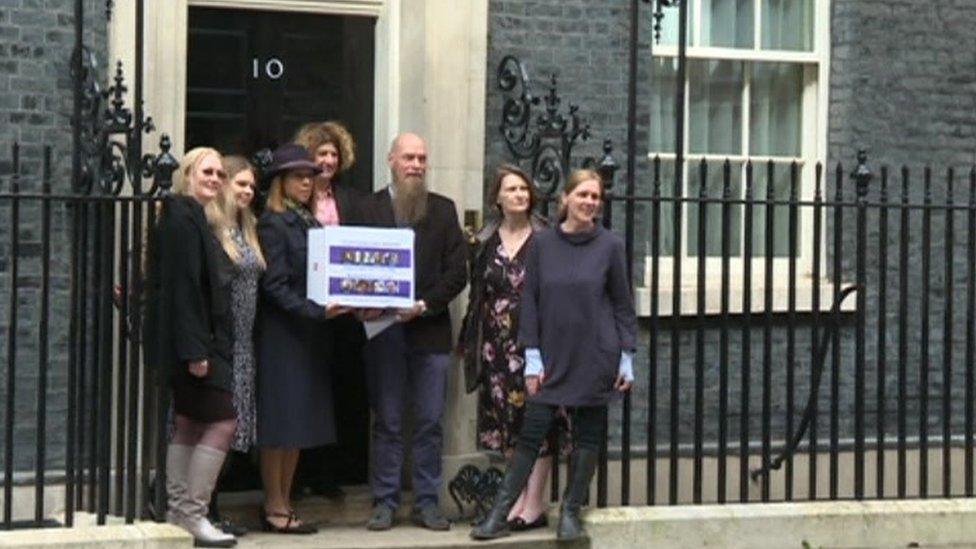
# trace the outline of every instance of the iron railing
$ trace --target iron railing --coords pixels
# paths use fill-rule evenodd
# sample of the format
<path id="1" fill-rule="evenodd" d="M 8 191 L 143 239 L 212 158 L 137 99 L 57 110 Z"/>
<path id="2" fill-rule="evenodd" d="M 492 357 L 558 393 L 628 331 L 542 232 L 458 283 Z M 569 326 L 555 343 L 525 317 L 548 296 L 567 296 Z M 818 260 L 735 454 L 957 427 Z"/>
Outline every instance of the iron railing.
<path id="1" fill-rule="evenodd" d="M 806 172 L 798 163 L 746 162 L 739 168 L 730 161 L 690 165 L 684 193 L 672 193 L 673 181 L 662 175 L 662 159 L 652 158 L 648 194 L 608 195 L 604 221 L 625 236 L 630 264 L 645 267 L 648 310 L 643 320 L 643 385 L 624 398 L 611 423 L 610 451 L 603 455 L 597 483 L 597 504 L 728 502 L 967 496 L 973 495 L 973 413 L 976 281 L 976 169 L 968 171 L 965 189 L 951 167 L 939 178 L 927 166 L 916 179 L 906 166 L 895 179 L 884 167 L 876 184 L 862 152 L 852 174 L 838 164 L 831 175 L 820 163 Z M 643 474 L 643 492 L 633 501 L 630 487 Z M 636 235 L 643 235 L 646 255 L 636 259 L 632 250 L 641 248 Z M 709 190 L 711 172 L 721 173 L 719 189 Z M 643 471 L 634 471 L 635 454 L 644 461 Z M 615 223 L 613 210 L 624 211 L 623 223 Z M 611 499 L 610 480 L 619 486 L 619 495 Z M 741 189 L 734 173 L 741 168 Z M 644 444 L 631 444 L 638 433 Z M 633 413 L 638 398 L 643 411 Z"/>
<path id="2" fill-rule="evenodd" d="M 146 370 L 141 359 L 142 269 L 148 228 L 153 225 L 158 191 L 166 189 L 175 160 L 168 154 L 168 141 L 165 137 L 156 182 L 147 192 L 84 192 L 52 193 L 51 148 L 44 148 L 41 177 L 23 175 L 20 146 L 12 146 L 13 175 L 0 179 L 0 211 L 7 212 L 4 249 L 8 261 L 0 287 L 5 298 L 5 349 L 3 402 L 3 528 L 49 525 L 53 517 L 46 510 L 51 485 L 64 490 L 63 500 L 51 507 L 63 509 L 63 524 L 72 526 L 78 510 L 90 511 L 101 525 L 109 514 L 123 516 L 128 523 L 144 515 L 150 469 L 158 462 L 167 406 L 158 373 Z M 24 514 L 25 489 L 33 489 L 33 515 Z M 26 452 L 26 438 L 34 439 L 33 452 Z M 33 390 L 33 401 L 25 399 L 25 389 Z"/>

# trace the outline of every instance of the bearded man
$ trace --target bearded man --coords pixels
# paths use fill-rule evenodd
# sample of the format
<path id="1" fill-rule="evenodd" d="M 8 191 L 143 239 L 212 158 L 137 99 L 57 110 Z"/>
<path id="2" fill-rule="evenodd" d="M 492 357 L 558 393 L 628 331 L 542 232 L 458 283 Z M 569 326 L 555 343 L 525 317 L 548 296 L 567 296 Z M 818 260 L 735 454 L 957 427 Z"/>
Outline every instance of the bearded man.
<path id="1" fill-rule="evenodd" d="M 466 285 L 466 251 L 455 205 L 449 198 L 429 191 L 426 185 L 427 150 L 423 138 L 406 132 L 392 142 L 388 157 L 392 183 L 366 199 L 361 205 L 362 222 L 366 225 L 384 227 L 411 227 L 414 231 L 415 305 L 397 312 L 398 321 L 368 342 L 364 350 L 370 405 L 373 410 L 371 487 L 374 501 L 373 512 L 366 526 L 372 531 L 392 528 L 400 498 L 404 447 L 402 433 L 404 410 L 413 409 L 412 466 L 413 509 L 411 515 L 414 524 L 433 530 L 447 530 L 451 526 L 439 509 L 438 496 L 441 484 L 442 442 L 442 420 L 446 396 L 447 373 L 452 345 L 451 323 L 448 306 Z"/>

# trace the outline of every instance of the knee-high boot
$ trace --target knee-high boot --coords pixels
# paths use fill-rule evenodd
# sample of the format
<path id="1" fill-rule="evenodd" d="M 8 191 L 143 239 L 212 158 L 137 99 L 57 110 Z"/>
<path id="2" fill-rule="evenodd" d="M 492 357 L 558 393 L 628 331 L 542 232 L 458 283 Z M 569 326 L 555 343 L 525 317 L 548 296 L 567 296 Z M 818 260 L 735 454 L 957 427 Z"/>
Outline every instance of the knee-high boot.
<path id="1" fill-rule="evenodd" d="M 478 540 L 488 540 L 506 536 L 510 533 L 507 522 L 508 515 L 512 507 L 518 498 L 530 475 L 536 459 L 536 453 L 517 448 L 510 461 L 493 505 L 485 520 L 471 530 L 471 538 Z"/>
<path id="2" fill-rule="evenodd" d="M 563 497 L 557 531 L 557 539 L 564 540 L 576 539 L 582 536 L 584 532 L 580 515 L 580 510 L 588 494 L 590 482 L 594 473 L 598 458 L 598 451 L 584 448 L 577 448 L 573 453 L 569 478 Z"/>
<path id="3" fill-rule="evenodd" d="M 185 503 L 188 497 L 187 471 L 194 447 L 180 444 L 168 444 L 166 458 L 166 480 L 167 508 L 165 512 L 166 521 L 175 525 L 182 526 L 184 519 L 182 511 L 185 507 Z"/>
<path id="4" fill-rule="evenodd" d="M 205 446 L 198 445 L 193 448 L 193 453 L 187 469 L 187 496 L 182 512 L 184 519 L 182 526 L 192 534 L 197 547 L 230 547 L 236 544 L 235 536 L 224 533 L 213 526 L 207 517 L 208 504 L 226 455 L 223 451 Z"/>

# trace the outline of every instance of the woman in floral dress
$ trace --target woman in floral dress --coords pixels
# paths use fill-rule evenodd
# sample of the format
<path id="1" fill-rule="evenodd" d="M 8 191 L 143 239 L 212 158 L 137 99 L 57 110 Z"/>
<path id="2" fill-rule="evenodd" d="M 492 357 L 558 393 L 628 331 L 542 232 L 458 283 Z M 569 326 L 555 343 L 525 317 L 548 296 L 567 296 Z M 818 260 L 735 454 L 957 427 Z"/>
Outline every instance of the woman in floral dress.
<path id="1" fill-rule="evenodd" d="M 232 448 L 237 451 L 248 452 L 255 442 L 255 364 L 253 338 L 253 331 L 256 308 L 258 280 L 265 267 L 265 263 L 256 234 L 256 218 L 251 208 L 251 204 L 255 195 L 256 182 L 253 167 L 241 156 L 227 156 L 223 160 L 229 182 L 221 202 L 225 235 L 220 240 L 225 249 L 233 250 L 234 255 L 228 254 L 234 260 L 235 268 L 232 284 L 232 312 L 234 323 L 234 400 L 238 421 Z"/>
<path id="2" fill-rule="evenodd" d="M 546 227 L 546 221 L 533 213 L 536 197 L 528 176 L 516 166 L 504 165 L 498 169 L 488 195 L 498 214 L 472 238 L 474 250 L 471 268 L 471 286 L 468 309 L 461 334 L 465 361 L 466 384 L 469 393 L 479 387 L 478 444 L 480 448 L 510 455 L 515 445 L 521 426 L 525 400 L 524 357 L 517 345 L 519 306 L 525 272 L 525 259 L 534 232 Z M 530 481 L 509 514 L 510 529 L 522 530 L 546 526 L 545 484 L 552 466 L 552 455 L 558 447 L 558 430 L 553 428 L 537 461 Z"/>
<path id="3" fill-rule="evenodd" d="M 221 159 L 228 182 L 215 202 L 215 207 L 206 213 L 222 247 L 234 264 L 231 285 L 231 312 L 233 327 L 233 369 L 232 388 L 233 404 L 238 419 L 231 446 L 234 451 L 248 453 L 256 440 L 255 397 L 255 360 L 253 338 L 253 329 L 256 311 L 258 280 L 266 265 L 257 239 L 255 214 L 251 210 L 256 184 L 254 169 L 245 158 L 238 156 L 226 156 Z M 221 517 L 218 506 L 218 491 L 214 490 L 210 507 L 210 519 L 219 529 L 239 537 L 247 533 L 246 529 Z"/>

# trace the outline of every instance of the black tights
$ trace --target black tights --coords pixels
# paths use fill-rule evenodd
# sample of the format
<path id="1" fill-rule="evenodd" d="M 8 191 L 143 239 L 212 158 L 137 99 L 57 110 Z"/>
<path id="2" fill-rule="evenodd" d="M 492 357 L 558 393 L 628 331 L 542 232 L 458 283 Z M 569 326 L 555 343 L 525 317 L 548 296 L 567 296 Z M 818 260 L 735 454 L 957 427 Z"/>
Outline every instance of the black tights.
<path id="1" fill-rule="evenodd" d="M 526 405 L 522 428 L 516 446 L 517 450 L 526 452 L 536 457 L 560 407 L 556 405 L 543 404 L 529 401 Z M 573 439 L 577 448 L 598 451 L 603 440 L 607 414 L 607 406 L 582 406 L 569 409 L 573 431 Z"/>

